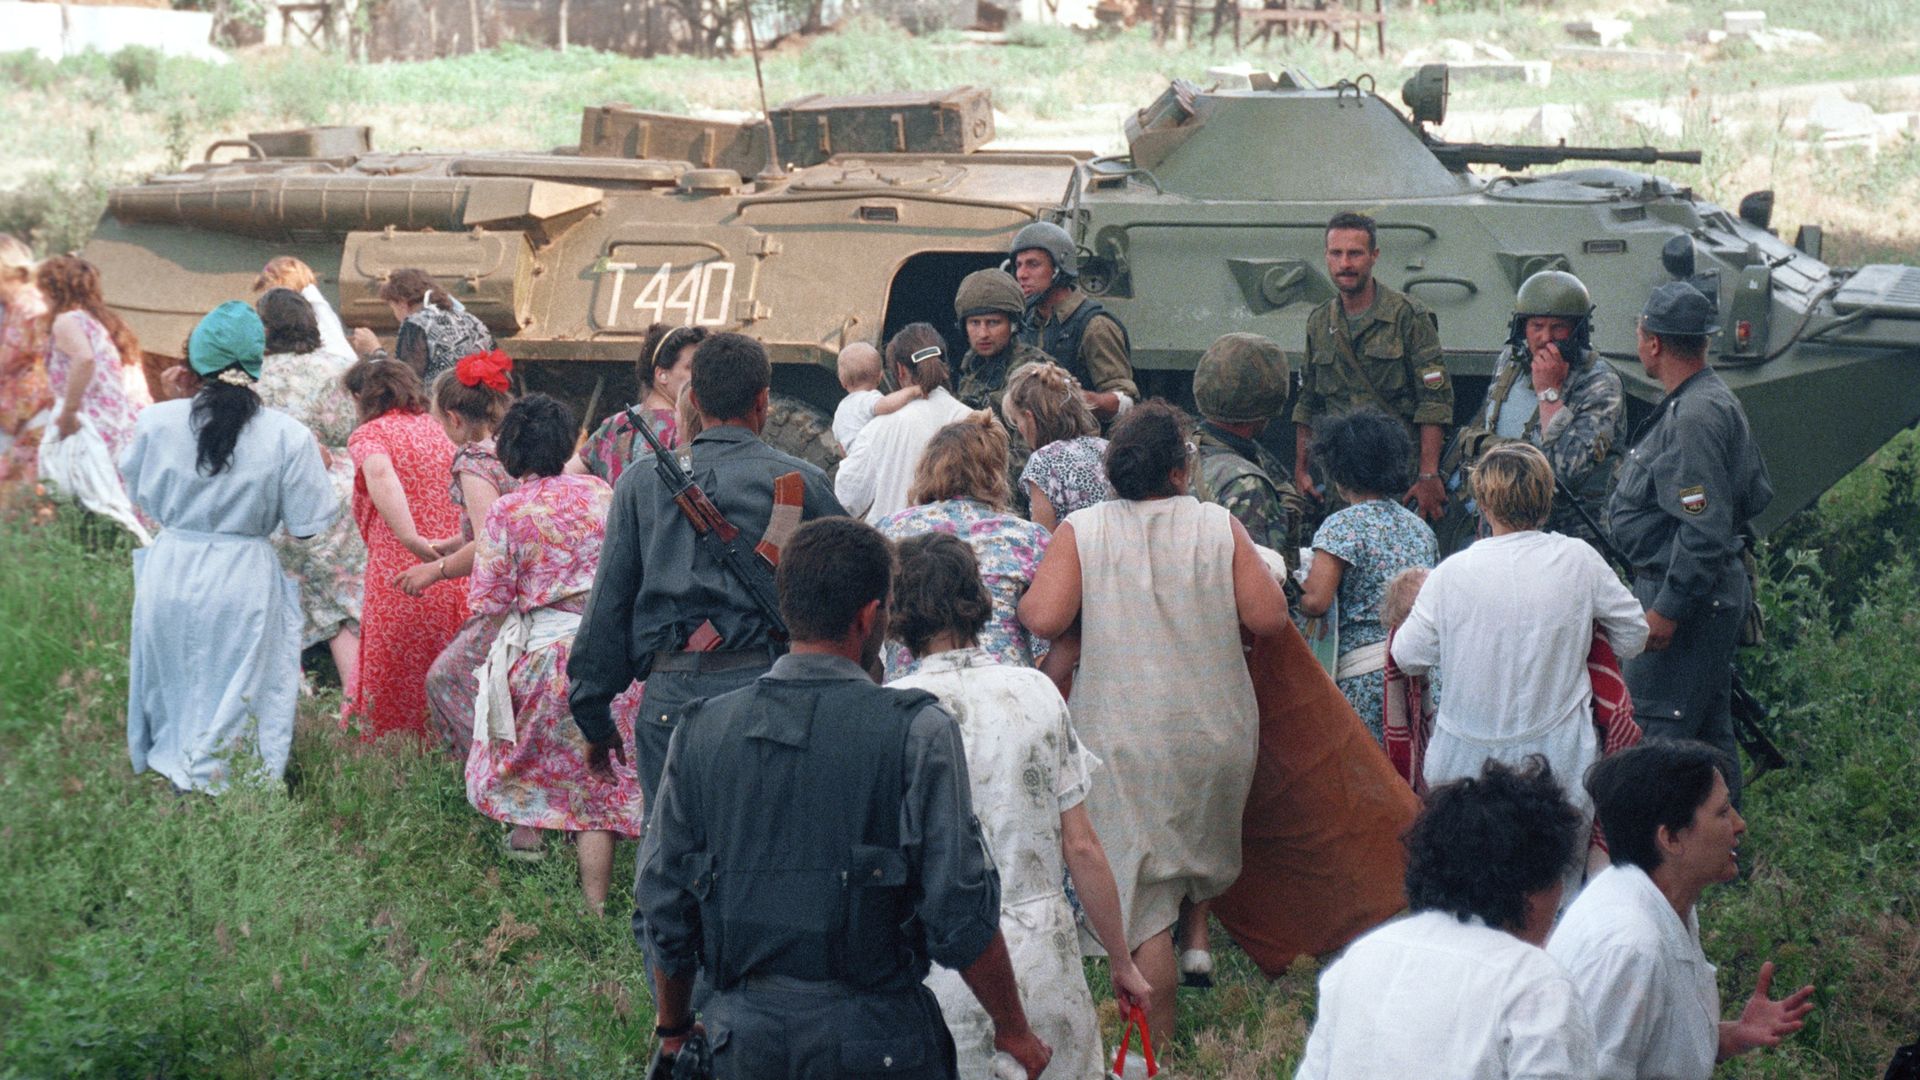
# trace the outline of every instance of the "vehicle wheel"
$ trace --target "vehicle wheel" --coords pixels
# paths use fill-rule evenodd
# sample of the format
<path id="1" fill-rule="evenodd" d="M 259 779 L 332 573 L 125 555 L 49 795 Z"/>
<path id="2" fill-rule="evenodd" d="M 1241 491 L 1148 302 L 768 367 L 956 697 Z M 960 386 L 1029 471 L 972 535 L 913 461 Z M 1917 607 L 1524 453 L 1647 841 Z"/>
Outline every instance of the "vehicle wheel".
<path id="1" fill-rule="evenodd" d="M 831 429 L 831 419 L 827 414 L 799 399 L 780 395 L 773 395 L 762 437 L 768 444 L 820 467 L 831 475 L 842 457 Z"/>

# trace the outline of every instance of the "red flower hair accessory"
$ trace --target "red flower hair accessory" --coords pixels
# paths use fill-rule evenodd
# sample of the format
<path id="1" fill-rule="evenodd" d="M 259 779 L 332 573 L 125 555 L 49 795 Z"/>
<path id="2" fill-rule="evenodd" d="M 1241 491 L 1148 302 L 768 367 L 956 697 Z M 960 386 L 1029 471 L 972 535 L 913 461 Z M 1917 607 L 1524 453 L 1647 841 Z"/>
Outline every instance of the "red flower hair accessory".
<path id="1" fill-rule="evenodd" d="M 484 385 L 495 392 L 509 393 L 511 384 L 508 376 L 512 369 L 512 359 L 503 351 L 496 349 L 491 351 L 473 353 L 459 359 L 455 369 L 457 380 L 469 387 Z"/>

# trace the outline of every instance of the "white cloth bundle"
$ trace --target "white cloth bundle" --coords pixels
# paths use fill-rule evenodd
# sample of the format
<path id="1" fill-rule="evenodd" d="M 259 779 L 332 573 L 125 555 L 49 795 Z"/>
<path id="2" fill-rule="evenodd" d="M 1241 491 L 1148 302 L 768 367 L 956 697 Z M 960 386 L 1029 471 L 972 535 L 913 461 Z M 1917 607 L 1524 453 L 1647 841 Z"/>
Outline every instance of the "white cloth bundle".
<path id="1" fill-rule="evenodd" d="M 70 436 L 60 439 L 57 428 L 49 422 L 38 453 L 38 473 L 41 481 L 95 513 L 120 523 L 134 535 L 142 547 L 151 544 L 153 537 L 141 523 L 135 513 L 107 444 L 89 419 L 83 414 L 77 417 L 79 428 Z"/>
<path id="2" fill-rule="evenodd" d="M 511 743 L 516 741 L 515 720 L 509 677 L 513 665 L 523 655 L 570 638 L 576 633 L 581 618 L 580 614 L 549 607 L 539 607 L 530 612 L 512 612 L 506 615 L 484 661 L 475 671 L 478 682 L 472 738 L 476 742 L 492 739 Z"/>

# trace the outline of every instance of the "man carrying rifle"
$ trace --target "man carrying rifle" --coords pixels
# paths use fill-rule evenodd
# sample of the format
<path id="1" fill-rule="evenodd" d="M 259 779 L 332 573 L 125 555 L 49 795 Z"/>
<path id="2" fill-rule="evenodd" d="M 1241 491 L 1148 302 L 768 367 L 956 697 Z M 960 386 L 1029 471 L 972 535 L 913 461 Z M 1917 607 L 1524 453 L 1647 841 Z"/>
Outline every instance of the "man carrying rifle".
<path id="1" fill-rule="evenodd" d="M 748 685 L 786 651 L 784 627 L 771 600 L 779 549 L 804 520 L 844 514 L 822 469 L 772 448 L 758 438 L 769 411 L 770 364 L 761 344 L 743 335 L 722 332 L 701 343 L 692 362 L 691 393 L 705 426 L 693 444 L 691 468 L 678 480 L 662 475 L 680 470 L 672 454 L 639 457 L 617 484 L 598 570 L 568 668 L 571 711 L 589 745 L 589 766 L 605 770 L 610 755 L 626 755 L 610 715 L 611 700 L 637 679 L 646 680 L 641 712 L 635 726 L 635 763 L 650 815 L 673 728 L 687 703 Z"/>

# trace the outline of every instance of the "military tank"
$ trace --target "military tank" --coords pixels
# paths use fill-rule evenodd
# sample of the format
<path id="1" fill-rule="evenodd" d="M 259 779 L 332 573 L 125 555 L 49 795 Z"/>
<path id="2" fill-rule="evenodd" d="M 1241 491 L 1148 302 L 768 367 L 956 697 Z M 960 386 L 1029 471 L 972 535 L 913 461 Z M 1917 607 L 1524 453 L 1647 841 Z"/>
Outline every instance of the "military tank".
<path id="1" fill-rule="evenodd" d="M 840 394 L 832 362 L 846 342 L 883 339 L 912 320 L 952 328 L 952 295 L 964 274 L 1003 262 L 1012 234 L 1036 218 L 1061 222 L 1081 247 L 1082 282 L 1127 324 L 1143 391 L 1182 399 L 1205 346 L 1225 331 L 1259 332 L 1299 351 L 1309 310 L 1335 293 L 1322 260 L 1323 225 L 1336 210 L 1365 210 L 1380 222 L 1379 280 L 1418 297 L 1435 313 L 1464 418 L 1484 392 L 1519 283 L 1539 269 L 1569 269 L 1589 285 L 1597 306 L 1593 343 L 1621 373 L 1640 414 L 1662 395 L 1634 357 L 1633 317 L 1654 285 L 1685 277 L 1717 300 L 1723 318 L 1712 361 L 1745 404 L 1779 489 L 1763 528 L 1802 508 L 1920 414 L 1920 269 L 1904 266 L 1828 267 L 1812 226 L 1788 244 L 1769 230 L 1770 194 L 1756 193 L 1731 212 L 1636 166 L 1699 159 L 1688 152 L 1445 143 L 1428 130 L 1444 118 L 1448 73 L 1435 65 L 1409 79 L 1396 107 L 1363 78 L 1323 88 L 1295 71 L 1256 78 L 1252 89 L 1206 90 L 1179 81 L 1126 123 L 1127 154 L 995 150 L 989 95 L 979 88 L 791 101 L 752 123 L 709 121 L 610 105 L 584 109 L 579 144 L 547 152 L 376 152 L 366 127 L 307 128 L 215 144 L 204 163 L 116 190 L 84 255 L 102 268 L 109 300 L 156 351 L 183 340 L 198 316 L 225 299 L 243 298 L 269 256 L 293 253 L 313 266 L 349 327 L 396 328 L 376 291 L 395 268 L 423 267 L 490 327 L 529 385 L 608 410 L 631 398 L 639 340 L 654 321 L 739 330 L 765 342 L 776 365 L 773 440 L 826 464 L 834 454 L 826 416 Z"/>

